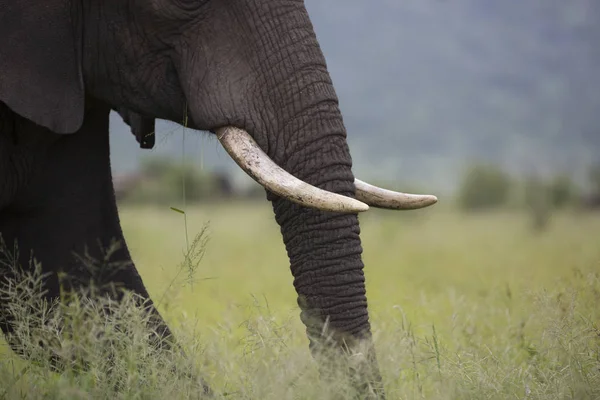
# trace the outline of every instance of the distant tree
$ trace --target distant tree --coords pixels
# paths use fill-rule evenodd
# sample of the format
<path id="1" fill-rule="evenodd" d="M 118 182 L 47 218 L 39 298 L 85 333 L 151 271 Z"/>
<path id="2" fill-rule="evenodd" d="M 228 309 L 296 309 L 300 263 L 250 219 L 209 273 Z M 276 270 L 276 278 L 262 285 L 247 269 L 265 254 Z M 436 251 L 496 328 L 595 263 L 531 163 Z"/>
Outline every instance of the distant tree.
<path id="1" fill-rule="evenodd" d="M 459 205 L 465 210 L 482 210 L 496 208 L 506 205 L 509 197 L 511 186 L 511 179 L 506 173 L 497 167 L 489 164 L 476 164 L 467 169 L 462 181 L 458 195 Z"/>
<path id="2" fill-rule="evenodd" d="M 594 165 L 590 167 L 588 174 L 588 179 L 589 185 L 581 199 L 580 205 L 583 209 L 590 210 L 600 210 L 600 163 Z"/>
<path id="3" fill-rule="evenodd" d="M 600 197 L 600 164 L 596 164 L 592 166 L 591 166 L 588 173 L 588 177 L 592 194 L 599 195 Z"/>
<path id="4" fill-rule="evenodd" d="M 553 208 L 560 209 L 573 202 L 577 195 L 575 186 L 570 178 L 566 175 L 561 174 L 554 177 L 553 180 L 548 183 L 547 187 L 550 204 Z"/>
<path id="5" fill-rule="evenodd" d="M 553 202 L 552 197 L 551 186 L 547 184 L 539 177 L 532 175 L 527 178 L 525 182 L 525 191 L 524 195 L 525 199 L 525 204 L 529 212 L 531 218 L 532 228 L 535 232 L 543 231 L 548 225 L 552 211 Z"/>

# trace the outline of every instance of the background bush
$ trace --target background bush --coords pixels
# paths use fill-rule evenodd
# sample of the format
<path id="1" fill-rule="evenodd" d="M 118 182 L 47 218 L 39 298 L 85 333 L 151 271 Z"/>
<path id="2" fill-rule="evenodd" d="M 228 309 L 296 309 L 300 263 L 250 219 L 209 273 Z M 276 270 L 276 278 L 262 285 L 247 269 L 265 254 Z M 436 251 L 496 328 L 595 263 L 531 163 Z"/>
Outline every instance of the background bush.
<path id="1" fill-rule="evenodd" d="M 185 198 L 186 203 L 195 203 L 203 201 L 213 201 L 233 196 L 233 187 L 229 176 L 225 173 L 205 171 L 193 165 L 176 162 L 166 158 L 158 158 L 154 157 L 145 159 L 139 173 L 128 177 L 129 181 L 121 186 L 116 188 L 119 199 L 128 203 L 170 205 L 180 202 Z"/>
<path id="2" fill-rule="evenodd" d="M 500 207 L 506 205 L 509 198 L 511 186 L 511 180 L 509 176 L 499 168 L 486 164 L 476 164 L 468 168 L 459 187 L 458 194 L 458 202 L 460 207 L 465 210 L 481 210 Z"/>

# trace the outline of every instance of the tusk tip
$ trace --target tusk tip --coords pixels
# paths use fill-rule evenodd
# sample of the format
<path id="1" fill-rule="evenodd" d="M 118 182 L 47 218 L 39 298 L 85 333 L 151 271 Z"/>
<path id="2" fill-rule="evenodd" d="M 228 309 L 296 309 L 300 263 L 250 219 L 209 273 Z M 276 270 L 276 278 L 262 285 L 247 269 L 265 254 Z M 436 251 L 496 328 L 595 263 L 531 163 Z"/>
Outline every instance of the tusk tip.
<path id="1" fill-rule="evenodd" d="M 424 200 L 425 206 L 430 206 L 435 204 L 439 201 L 438 200 L 437 196 L 433 195 L 426 195 L 427 199 L 426 197 L 425 202 Z"/>
<path id="2" fill-rule="evenodd" d="M 368 211 L 370 207 L 365 203 L 355 200 L 354 209 L 355 212 L 363 212 Z"/>
<path id="3" fill-rule="evenodd" d="M 412 209 L 419 209 L 428 207 L 433 205 L 437 203 L 439 201 L 438 200 L 437 196 L 433 195 L 417 195 L 415 196 L 416 200 L 413 205 Z"/>
<path id="4" fill-rule="evenodd" d="M 374 207 L 395 210 L 412 210 L 424 208 L 432 205 L 438 202 L 438 198 L 433 195 L 423 195 L 395 192 L 372 185 L 355 178 L 356 198 Z"/>

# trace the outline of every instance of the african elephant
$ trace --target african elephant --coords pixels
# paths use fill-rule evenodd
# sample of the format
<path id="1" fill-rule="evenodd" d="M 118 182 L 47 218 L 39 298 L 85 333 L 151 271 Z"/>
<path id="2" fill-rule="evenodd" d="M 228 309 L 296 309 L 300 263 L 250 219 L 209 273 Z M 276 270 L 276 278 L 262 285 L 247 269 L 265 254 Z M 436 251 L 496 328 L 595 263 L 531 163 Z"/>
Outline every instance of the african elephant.
<path id="1" fill-rule="evenodd" d="M 110 169 L 108 122 L 110 109 L 118 110 L 139 139 L 152 135 L 155 117 L 188 125 L 192 129 L 210 131 L 242 169 L 265 187 L 287 250 L 301 314 L 313 350 L 329 334 L 328 347 L 345 354 L 367 342 L 364 380 L 359 387 L 383 398 L 383 389 L 371 338 L 357 214 L 372 206 L 391 209 L 416 209 L 436 203 L 435 196 L 397 193 L 371 186 L 354 178 L 345 128 L 326 63 L 302 0 L 241 0 L 219 1 L 197 0 L 0 0 L 0 231 L 6 243 L 18 242 L 22 264 L 26 265 L 31 251 L 50 275 L 46 281 L 47 297 L 59 296 L 57 271 L 82 274 L 76 253 L 90 252 L 91 256 L 102 258 L 102 248 L 115 239 L 123 244 L 113 258 L 129 264 L 110 278 L 146 298 L 150 298 L 128 252 L 119 222 Z M 10 333 L 10 318 L 2 315 L 2 330 Z M 171 334 L 156 312 L 163 336 Z"/>

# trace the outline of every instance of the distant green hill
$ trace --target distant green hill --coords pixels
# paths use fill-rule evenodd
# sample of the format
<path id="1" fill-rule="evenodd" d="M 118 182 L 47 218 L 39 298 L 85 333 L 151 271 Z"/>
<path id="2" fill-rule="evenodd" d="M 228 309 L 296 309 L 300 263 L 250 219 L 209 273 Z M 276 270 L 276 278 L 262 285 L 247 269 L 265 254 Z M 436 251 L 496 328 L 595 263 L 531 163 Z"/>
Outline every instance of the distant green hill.
<path id="1" fill-rule="evenodd" d="M 579 175 L 591 163 L 600 160 L 600 0 L 555 1 L 551 0 L 423 0 L 366 2 L 362 0 L 306 0 L 307 5 L 336 86 L 348 131 L 356 172 L 366 177 L 411 182 L 444 190 L 453 188 L 465 165 L 473 160 L 490 160 L 517 172 L 567 171 Z M 124 129 L 117 116 L 113 122 L 113 167 L 118 171 L 134 168 L 143 152 L 130 150 L 136 148 L 134 138 L 123 133 Z M 189 133 L 186 137 L 192 152 L 203 146 L 206 165 L 230 168 L 235 167 L 214 141 L 199 140 Z M 181 156 L 181 134 L 161 134 L 174 129 L 173 125 L 160 124 L 158 152 Z"/>

